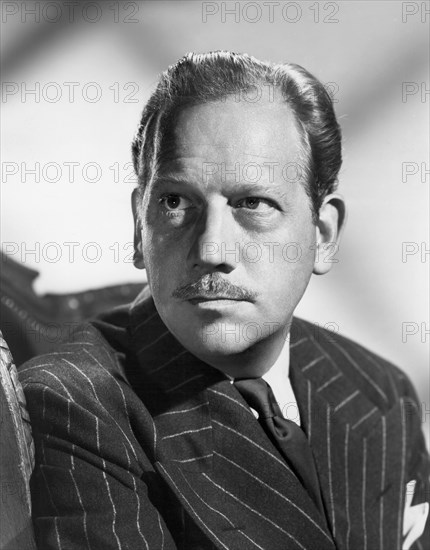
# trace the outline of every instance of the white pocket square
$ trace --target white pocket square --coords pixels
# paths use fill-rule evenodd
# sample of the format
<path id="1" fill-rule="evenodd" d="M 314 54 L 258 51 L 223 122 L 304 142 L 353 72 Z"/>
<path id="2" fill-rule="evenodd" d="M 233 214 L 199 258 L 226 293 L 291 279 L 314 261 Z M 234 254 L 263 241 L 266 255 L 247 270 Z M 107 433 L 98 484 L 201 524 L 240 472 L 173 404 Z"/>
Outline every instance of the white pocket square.
<path id="1" fill-rule="evenodd" d="M 412 506 L 411 505 L 415 491 L 416 484 L 416 480 L 413 480 L 406 484 L 406 490 L 405 507 L 403 519 L 403 535 L 404 539 L 402 547 L 402 550 L 409 550 L 415 541 L 421 536 L 424 531 L 429 511 L 429 504 L 427 502 Z"/>

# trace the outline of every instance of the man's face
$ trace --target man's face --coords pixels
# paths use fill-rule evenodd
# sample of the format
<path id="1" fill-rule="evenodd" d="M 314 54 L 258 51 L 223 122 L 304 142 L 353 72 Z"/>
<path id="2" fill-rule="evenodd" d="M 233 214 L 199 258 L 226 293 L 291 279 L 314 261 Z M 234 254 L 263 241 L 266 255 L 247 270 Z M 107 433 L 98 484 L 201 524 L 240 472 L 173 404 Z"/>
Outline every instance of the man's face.
<path id="1" fill-rule="evenodd" d="M 163 321 L 185 348 L 206 362 L 219 368 L 256 346 L 286 338 L 293 313 L 308 284 L 314 266 L 316 229 L 313 223 L 309 199 L 305 192 L 303 165 L 299 155 L 300 137 L 291 111 L 286 104 L 265 101 L 258 104 L 228 100 L 188 107 L 181 111 L 174 132 L 173 146 L 163 153 L 163 158 L 156 175 L 146 190 L 141 208 L 143 257 L 155 305 Z"/>

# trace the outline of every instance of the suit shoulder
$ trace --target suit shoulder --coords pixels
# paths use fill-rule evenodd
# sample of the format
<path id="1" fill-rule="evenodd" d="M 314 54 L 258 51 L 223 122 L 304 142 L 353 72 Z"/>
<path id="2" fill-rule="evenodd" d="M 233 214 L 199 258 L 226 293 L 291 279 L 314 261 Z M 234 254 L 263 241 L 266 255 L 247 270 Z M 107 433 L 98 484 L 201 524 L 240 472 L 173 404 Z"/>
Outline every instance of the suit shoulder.
<path id="1" fill-rule="evenodd" d="M 301 319 L 296 319 L 297 329 L 299 336 L 303 334 L 319 349 L 320 353 L 326 357 L 346 376 L 351 380 L 363 391 L 370 396 L 374 396 L 374 402 L 380 405 L 382 409 L 393 406 L 402 397 L 410 397 L 416 401 L 416 393 L 408 376 L 399 367 L 346 336 L 339 334 L 338 327 L 334 325 L 333 330 L 328 330 L 320 326 Z"/>
<path id="2" fill-rule="evenodd" d="M 24 387 L 36 385 L 41 385 L 56 389 L 78 392 L 88 384 L 94 388 L 111 384 L 120 373 L 120 366 L 117 354 L 115 350 L 97 328 L 91 323 L 83 323 L 74 330 L 67 342 L 61 345 L 57 351 L 32 358 L 19 367 L 19 378 Z"/>

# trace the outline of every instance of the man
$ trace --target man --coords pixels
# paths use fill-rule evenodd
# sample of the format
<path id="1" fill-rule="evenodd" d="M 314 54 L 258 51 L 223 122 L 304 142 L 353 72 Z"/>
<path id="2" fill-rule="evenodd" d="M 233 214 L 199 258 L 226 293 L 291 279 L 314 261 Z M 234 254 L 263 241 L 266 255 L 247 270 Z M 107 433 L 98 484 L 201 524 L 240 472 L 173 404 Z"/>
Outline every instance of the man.
<path id="1" fill-rule="evenodd" d="M 132 195 L 135 224 L 135 266 L 146 269 L 149 283 L 134 303 L 83 326 L 60 352 L 29 361 L 21 370 L 36 444 L 36 466 L 32 480 L 34 522 L 39 548 L 262 549 L 423 549 L 429 546 L 424 530 L 428 513 L 429 461 L 421 431 L 418 401 L 405 374 L 349 340 L 319 331 L 292 316 L 312 275 L 327 273 L 345 218 L 344 202 L 335 190 L 341 159 L 340 132 L 328 94 L 315 78 L 297 65 L 274 65 L 227 51 L 199 55 L 189 54 L 163 74 L 145 108 L 132 150 L 139 185 Z M 300 414 L 287 419 L 293 403 Z"/>

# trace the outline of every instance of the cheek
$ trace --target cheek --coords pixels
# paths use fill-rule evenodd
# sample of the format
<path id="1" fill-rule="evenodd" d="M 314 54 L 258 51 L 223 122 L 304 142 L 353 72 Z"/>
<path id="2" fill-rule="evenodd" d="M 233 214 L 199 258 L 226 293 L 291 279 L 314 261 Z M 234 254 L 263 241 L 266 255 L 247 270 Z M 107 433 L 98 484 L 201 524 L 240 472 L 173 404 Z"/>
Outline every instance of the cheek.
<path id="1" fill-rule="evenodd" d="M 295 297 L 301 297 L 310 279 L 314 265 L 315 251 L 315 226 L 308 224 L 302 224 L 294 230 L 289 230 L 287 235 L 279 235 L 269 243 L 265 242 L 262 248 L 265 252 L 260 262 L 250 264 L 250 269 L 255 270 L 255 275 L 265 287 L 265 293 L 277 297 L 282 302 L 286 299 L 295 301 Z"/>
<path id="2" fill-rule="evenodd" d="M 287 265 L 287 269 L 291 274 L 295 281 L 297 287 L 303 286 L 299 284 L 302 280 L 305 288 L 308 282 L 312 272 L 314 264 L 315 252 L 315 229 L 313 225 L 311 226 L 306 225 L 302 227 L 299 232 L 292 236 L 292 239 L 283 247 L 282 256 L 282 261 Z"/>
<path id="3" fill-rule="evenodd" d="M 270 308 L 270 316 L 274 319 L 283 318 L 292 314 L 300 301 L 309 283 L 312 274 L 313 266 L 313 260 L 311 255 L 302 251 L 302 249 L 290 243 L 280 254 L 269 268 L 259 280 L 264 281 L 263 291 L 266 303 Z"/>
<path id="4" fill-rule="evenodd" d="M 273 233 L 272 238 L 259 239 L 259 248 L 262 253 L 260 262 L 267 271 L 271 269 L 281 275 L 296 272 L 305 272 L 312 270 L 315 254 L 315 244 L 316 230 L 314 225 L 307 219 L 303 215 L 303 218 L 294 223 L 295 220 L 284 224 L 283 228 L 279 229 Z M 251 247 L 249 252 L 254 252 Z"/>
<path id="5" fill-rule="evenodd" d="M 278 249 L 269 261 L 264 262 L 264 268 L 258 267 L 259 270 L 264 272 L 261 278 L 262 282 L 267 281 L 271 281 L 267 286 L 267 290 L 272 293 L 276 293 L 277 290 L 286 289 L 290 290 L 305 288 L 312 272 L 314 263 L 314 253 L 309 247 L 301 243 L 291 241 L 287 243 L 281 244 L 277 247 Z"/>
<path id="6" fill-rule="evenodd" d="M 158 235 L 156 229 L 146 231 L 145 237 L 142 241 L 143 245 L 143 255 L 148 277 L 152 292 L 163 297 L 166 293 L 170 294 L 178 283 L 178 276 L 183 270 L 183 259 L 185 253 L 179 244 L 174 242 L 165 235 Z"/>

